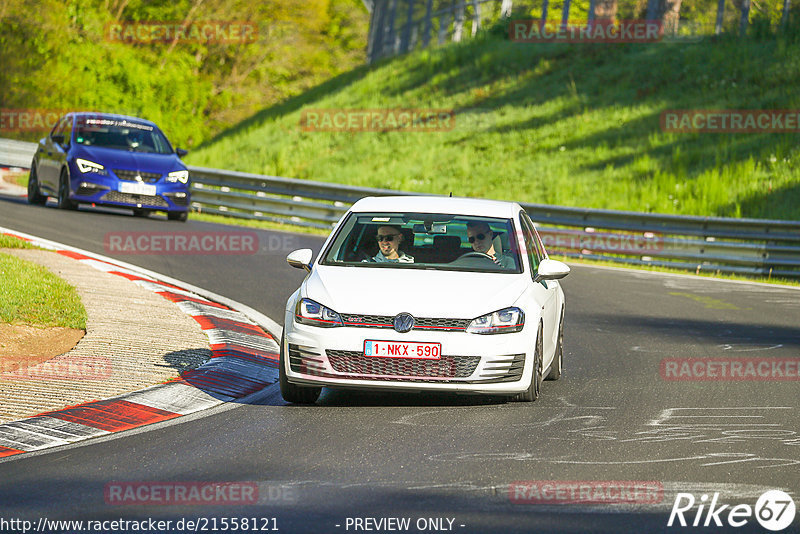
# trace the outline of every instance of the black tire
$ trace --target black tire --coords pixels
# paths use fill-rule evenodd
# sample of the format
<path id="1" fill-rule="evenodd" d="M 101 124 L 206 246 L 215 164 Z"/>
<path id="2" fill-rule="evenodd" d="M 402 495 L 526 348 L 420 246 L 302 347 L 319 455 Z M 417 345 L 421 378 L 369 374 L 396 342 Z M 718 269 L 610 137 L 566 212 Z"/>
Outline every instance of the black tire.
<path id="1" fill-rule="evenodd" d="M 563 336 L 564 314 L 564 308 L 562 305 L 561 315 L 559 323 L 559 328 L 554 358 L 549 372 L 545 379 L 551 381 L 559 380 L 561 378 L 563 366 Z"/>
<path id="2" fill-rule="evenodd" d="M 528 389 L 514 397 L 514 401 L 528 402 L 532 402 L 537 400 L 540 394 L 542 379 L 542 362 L 543 344 L 542 337 L 543 331 L 541 323 L 540 323 L 537 335 L 536 349 L 534 355 L 534 369 L 531 383 Z"/>
<path id="3" fill-rule="evenodd" d="M 289 383 L 285 370 L 285 341 L 282 336 L 280 348 L 279 369 L 279 380 L 281 395 L 286 402 L 297 404 L 315 404 L 321 393 L 321 387 L 305 387 Z"/>
<path id="4" fill-rule="evenodd" d="M 78 206 L 75 202 L 69 199 L 69 181 L 68 174 L 66 169 L 62 169 L 62 170 L 59 182 L 58 199 L 58 208 L 61 209 L 74 210 Z"/>
<path id="5" fill-rule="evenodd" d="M 146 209 L 140 208 L 134 208 L 133 211 L 133 215 L 136 217 L 145 217 L 149 216 L 150 212 L 151 211 Z"/>
<path id="6" fill-rule="evenodd" d="M 38 180 L 38 176 L 36 168 L 36 162 L 34 161 L 31 165 L 27 189 L 27 200 L 29 204 L 44 205 L 47 200 L 47 196 L 42 195 L 39 188 Z"/>
<path id="7" fill-rule="evenodd" d="M 183 211 L 179 212 L 175 211 L 168 211 L 167 214 L 168 220 L 175 221 L 186 222 L 188 218 L 188 211 Z"/>

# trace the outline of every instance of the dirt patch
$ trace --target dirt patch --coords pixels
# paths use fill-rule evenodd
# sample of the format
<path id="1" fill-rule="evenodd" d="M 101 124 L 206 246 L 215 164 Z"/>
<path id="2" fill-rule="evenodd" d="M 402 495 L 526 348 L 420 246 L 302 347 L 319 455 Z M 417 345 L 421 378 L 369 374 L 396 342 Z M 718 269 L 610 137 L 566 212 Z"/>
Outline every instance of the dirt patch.
<path id="1" fill-rule="evenodd" d="M 16 325 L 0 323 L 0 372 L 12 372 L 35 365 L 67 352 L 72 349 L 85 334 L 83 330 L 72 329 L 63 327 L 47 327 L 43 328 L 24 325 Z"/>

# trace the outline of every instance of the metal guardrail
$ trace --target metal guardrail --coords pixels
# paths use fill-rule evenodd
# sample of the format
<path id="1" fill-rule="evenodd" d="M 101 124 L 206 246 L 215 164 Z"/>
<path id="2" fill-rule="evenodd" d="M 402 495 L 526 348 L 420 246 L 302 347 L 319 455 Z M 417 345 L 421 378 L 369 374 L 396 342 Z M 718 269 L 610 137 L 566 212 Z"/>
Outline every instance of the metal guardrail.
<path id="1" fill-rule="evenodd" d="M 0 165 L 12 167 L 29 168 L 34 154 L 36 150 L 36 143 L 25 142 L 7 139 L 0 139 Z"/>
<path id="2" fill-rule="evenodd" d="M 684 216 L 555 206 L 539 204 L 521 203 L 538 227 L 548 251 L 565 256 L 607 260 L 628 264 L 664 266 L 696 271 L 732 273 L 800 279 L 800 221 Z M 420 194 L 385 189 L 367 188 L 199 167 L 189 167 L 192 179 L 192 206 L 196 211 L 250 219 L 271 221 L 297 226 L 330 229 L 356 200 L 366 196 L 411 195 Z M 36 144 L 0 141 L 0 165 L 15 157 L 24 159 L 23 168 L 30 164 Z M 13 146 L 15 151 L 7 151 L 6 146 Z"/>

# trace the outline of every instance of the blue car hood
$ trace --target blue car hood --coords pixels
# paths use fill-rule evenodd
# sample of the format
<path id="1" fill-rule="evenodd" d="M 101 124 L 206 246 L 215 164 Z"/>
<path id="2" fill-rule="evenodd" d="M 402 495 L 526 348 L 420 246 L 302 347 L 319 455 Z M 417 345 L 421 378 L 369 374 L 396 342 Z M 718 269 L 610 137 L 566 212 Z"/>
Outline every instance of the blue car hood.
<path id="1" fill-rule="evenodd" d="M 137 152 L 100 147 L 77 145 L 71 150 L 72 156 L 89 160 L 112 169 L 125 169 L 159 173 L 163 174 L 177 170 L 181 170 L 186 168 L 176 154 L 160 154 Z"/>

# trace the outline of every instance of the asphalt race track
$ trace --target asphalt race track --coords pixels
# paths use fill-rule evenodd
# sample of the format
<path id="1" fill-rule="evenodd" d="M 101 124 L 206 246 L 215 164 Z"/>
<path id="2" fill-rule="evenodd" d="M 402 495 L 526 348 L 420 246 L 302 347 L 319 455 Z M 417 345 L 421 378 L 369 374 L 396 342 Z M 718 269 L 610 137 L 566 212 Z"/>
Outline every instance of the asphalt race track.
<path id="1" fill-rule="evenodd" d="M 541 399 L 532 404 L 463 396 L 370 393 L 326 390 L 316 407 L 289 406 L 272 385 L 247 403 L 217 408 L 177 420 L 77 445 L 0 462 L 0 514 L 1 518 L 94 520 L 203 518 L 208 529 L 224 518 L 264 518 L 257 525 L 286 533 L 390 531 L 391 523 L 355 522 L 354 518 L 411 518 L 407 532 L 768 532 L 752 517 L 739 529 L 727 525 L 692 528 L 698 506 L 686 512 L 687 527 L 666 528 L 677 492 L 718 497 L 720 503 L 754 505 L 764 491 L 780 488 L 800 503 L 800 398 L 797 379 L 785 380 L 665 380 L 661 360 L 689 358 L 800 358 L 800 290 L 575 265 L 563 284 L 567 299 L 564 378 L 543 384 Z M 104 249 L 107 232 L 237 231 L 241 229 L 190 221 L 185 224 L 133 217 L 127 212 L 85 210 L 71 212 L 0 199 L 0 225 L 109 256 L 203 287 L 252 307 L 281 323 L 283 306 L 304 275 L 284 262 L 287 252 L 308 246 L 318 253 L 321 237 L 255 230 L 262 246 L 256 255 L 129 255 Z M 257 505 L 110 505 L 103 494 L 110 483 L 182 481 L 253 482 L 260 488 Z M 527 481 L 637 481 L 655 483 L 663 490 L 658 502 L 588 504 L 513 502 L 515 483 Z M 799 518 L 785 532 L 798 532 Z"/>

